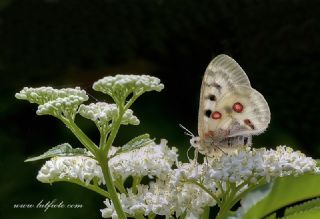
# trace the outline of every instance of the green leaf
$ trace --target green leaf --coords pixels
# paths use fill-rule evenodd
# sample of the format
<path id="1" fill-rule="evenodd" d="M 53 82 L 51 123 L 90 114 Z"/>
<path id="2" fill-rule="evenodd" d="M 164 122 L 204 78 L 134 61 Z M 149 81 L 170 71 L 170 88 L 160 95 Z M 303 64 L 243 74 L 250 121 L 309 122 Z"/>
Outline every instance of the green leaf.
<path id="1" fill-rule="evenodd" d="M 319 219 L 320 217 L 320 207 L 316 207 L 305 211 L 298 212 L 294 214 L 284 217 L 282 218 L 285 219 Z"/>
<path id="2" fill-rule="evenodd" d="M 128 152 L 135 149 L 138 149 L 147 145 L 153 143 L 153 140 L 151 140 L 149 134 L 143 134 L 134 138 L 124 145 L 113 155 L 110 158 L 114 157 L 122 153 Z"/>
<path id="3" fill-rule="evenodd" d="M 276 219 L 276 213 L 274 213 L 270 215 L 266 217 L 264 218 L 266 219 Z"/>
<path id="4" fill-rule="evenodd" d="M 71 145 L 67 143 L 63 143 L 50 149 L 46 152 L 41 155 L 34 157 L 29 158 L 24 161 L 27 162 L 36 161 L 38 160 L 45 159 L 57 156 L 78 156 L 80 155 L 85 156 L 89 156 L 86 149 L 82 148 L 72 148 L 72 146 Z"/>
<path id="5" fill-rule="evenodd" d="M 268 184 L 264 186 L 258 188 L 251 193 L 256 194 L 261 194 L 256 196 L 257 200 L 253 201 L 254 196 L 250 193 L 241 201 L 244 205 L 237 210 L 237 218 L 249 219 L 252 218 L 261 218 L 270 214 L 275 211 L 279 209 L 297 202 L 318 197 L 320 196 L 320 175 L 314 175 L 307 174 L 297 177 L 291 176 L 278 178 L 272 184 Z"/>
<path id="6" fill-rule="evenodd" d="M 243 200 L 241 202 L 241 206 L 237 211 L 237 216 L 241 215 L 241 217 L 235 217 L 237 218 L 241 218 L 248 212 L 259 202 L 268 196 L 270 192 L 271 192 L 273 187 L 273 183 L 269 183 L 254 190 L 247 194 Z"/>
<path id="7" fill-rule="evenodd" d="M 320 207 L 320 198 L 316 198 L 302 203 L 302 204 L 295 205 L 286 209 L 284 215 L 287 216 L 293 214 L 297 212 L 305 211 L 311 209 L 311 208 Z"/>

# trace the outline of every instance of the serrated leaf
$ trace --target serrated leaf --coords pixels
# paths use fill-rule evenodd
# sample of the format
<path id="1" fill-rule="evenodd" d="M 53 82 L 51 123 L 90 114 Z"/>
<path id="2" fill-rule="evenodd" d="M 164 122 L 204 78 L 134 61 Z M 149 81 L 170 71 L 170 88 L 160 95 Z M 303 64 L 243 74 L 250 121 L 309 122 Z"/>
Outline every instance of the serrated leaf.
<path id="1" fill-rule="evenodd" d="M 320 196 L 320 175 L 314 175 L 307 174 L 297 177 L 289 176 L 276 179 L 272 186 L 271 191 L 264 197 L 255 203 L 248 201 L 248 200 L 252 199 L 250 192 L 242 201 L 242 203 L 246 203 L 245 207 L 240 207 L 237 211 L 237 217 L 245 219 L 258 218 L 262 218 L 284 207 L 292 204 L 297 202 L 313 198 Z M 256 189 L 259 191 L 264 187 Z"/>
<path id="2" fill-rule="evenodd" d="M 303 211 L 316 207 L 320 207 L 320 198 L 315 198 L 317 199 L 314 199 L 304 202 L 300 204 L 295 205 L 286 209 L 284 215 L 287 216 L 294 213 Z"/>
<path id="3" fill-rule="evenodd" d="M 86 149 L 82 148 L 72 148 L 72 146 L 71 145 L 67 143 L 63 143 L 50 149 L 46 152 L 41 155 L 34 157 L 29 158 L 24 161 L 27 162 L 36 161 L 38 160 L 45 159 L 57 156 L 78 156 L 80 155 L 89 156 Z"/>
<path id="4" fill-rule="evenodd" d="M 134 138 L 120 148 L 111 158 L 118 155 L 122 153 L 128 152 L 135 149 L 138 149 L 147 145 L 153 143 L 153 140 L 151 140 L 149 134 L 143 134 L 139 136 Z"/>
<path id="5" fill-rule="evenodd" d="M 312 208 L 305 211 L 297 212 L 288 216 L 281 218 L 284 219 L 319 219 L 320 217 L 320 207 L 314 207 L 316 208 Z"/>

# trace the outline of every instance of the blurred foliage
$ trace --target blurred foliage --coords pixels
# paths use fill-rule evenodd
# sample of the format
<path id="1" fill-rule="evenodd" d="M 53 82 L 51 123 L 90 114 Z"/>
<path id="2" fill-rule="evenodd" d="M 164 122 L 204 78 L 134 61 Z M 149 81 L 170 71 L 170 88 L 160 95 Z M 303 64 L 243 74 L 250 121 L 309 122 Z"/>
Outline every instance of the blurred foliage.
<path id="1" fill-rule="evenodd" d="M 22 162 L 27 157 L 44 152 L 50 147 L 67 141 L 76 148 L 80 144 L 55 118 L 35 116 L 35 106 L 14 99 L 14 94 L 24 86 L 36 86 L 49 85 L 57 87 L 69 87 L 80 86 L 88 90 L 93 99 L 106 100 L 106 97 L 94 92 L 90 89 L 92 82 L 108 74 L 125 73 L 148 73 L 160 78 L 166 86 L 164 92 L 145 94 L 132 108 L 141 120 L 140 127 L 126 127 L 120 130 L 121 137 L 115 143 L 123 144 L 134 136 L 147 132 L 157 139 L 166 138 L 171 146 L 180 146 L 182 150 L 189 147 L 188 138 L 178 126 L 180 122 L 196 134 L 197 115 L 200 85 L 205 68 L 213 56 L 222 53 L 228 54 L 237 60 L 247 73 L 254 87 L 264 95 L 270 106 L 272 114 L 272 121 L 269 129 L 262 135 L 254 138 L 254 145 L 272 147 L 281 144 L 292 146 L 314 157 L 319 157 L 320 153 L 319 113 L 320 101 L 318 88 L 320 63 L 317 59 L 320 55 L 320 2 L 316 0 L 305 1 L 299 0 L 268 0 L 264 1 L 248 0 L 203 0 L 199 1 L 185 0 L 58 0 L 2 0 L 0 4 L 0 72 L 2 76 L 0 114 L 1 127 L 0 140 L 2 157 L 0 167 L 6 171 L 1 178 L 1 207 L 0 218 L 51 218 L 59 214 L 60 218 L 99 217 L 98 209 L 103 206 L 101 198 L 81 188 L 63 184 L 49 187 L 36 181 L 35 176 L 42 162 L 30 165 Z M 11 208 L 14 202 L 29 202 L 33 203 L 46 198 L 50 199 L 57 198 L 66 201 L 70 199 L 80 200 L 87 206 L 80 211 L 56 210 L 44 214 L 37 210 L 18 210 Z M 81 126 L 89 136 L 97 139 L 98 134 L 91 123 L 78 117 Z"/>

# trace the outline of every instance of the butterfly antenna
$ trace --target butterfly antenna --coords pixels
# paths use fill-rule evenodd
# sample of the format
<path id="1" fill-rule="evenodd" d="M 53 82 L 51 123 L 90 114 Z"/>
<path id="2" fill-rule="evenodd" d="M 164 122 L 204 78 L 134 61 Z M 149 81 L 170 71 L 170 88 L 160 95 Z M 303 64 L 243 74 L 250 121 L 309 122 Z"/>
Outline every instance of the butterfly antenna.
<path id="1" fill-rule="evenodd" d="M 191 137 L 195 137 L 195 136 L 191 131 L 186 128 L 181 124 L 179 124 L 180 127 L 185 130 L 184 134 L 190 136 Z"/>
<path id="2" fill-rule="evenodd" d="M 88 95 L 96 101 L 99 102 L 99 100 L 95 97 L 89 93 L 87 92 Z"/>

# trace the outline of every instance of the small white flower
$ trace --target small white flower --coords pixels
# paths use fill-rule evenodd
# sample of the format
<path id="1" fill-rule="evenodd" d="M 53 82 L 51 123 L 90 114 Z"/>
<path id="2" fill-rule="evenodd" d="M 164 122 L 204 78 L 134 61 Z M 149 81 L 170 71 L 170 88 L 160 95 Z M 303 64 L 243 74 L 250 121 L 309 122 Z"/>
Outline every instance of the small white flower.
<path id="1" fill-rule="evenodd" d="M 89 157 L 81 156 L 71 156 L 69 157 L 55 157 L 47 161 L 46 162 L 39 171 L 37 177 L 38 180 L 44 183 L 51 183 L 60 180 L 67 180 L 74 179 L 79 180 L 87 184 L 91 183 L 94 178 L 98 179 L 98 184 L 105 183 L 102 172 L 100 167 L 97 163 L 97 161 Z"/>
<path id="2" fill-rule="evenodd" d="M 102 92 L 111 96 L 115 99 L 115 102 L 126 99 L 129 94 L 133 93 L 133 94 L 137 93 L 141 94 L 148 91 L 161 91 L 164 87 L 158 78 L 146 75 L 118 75 L 114 76 L 108 76 L 103 78 L 99 80 L 92 85 L 94 90 Z"/>
<path id="3" fill-rule="evenodd" d="M 244 181 L 249 180 L 254 183 L 257 179 L 265 177 L 268 182 L 275 178 L 290 175 L 299 175 L 308 172 L 317 172 L 316 162 L 311 158 L 298 151 L 294 151 L 290 148 L 285 146 L 280 146 L 275 149 L 266 150 L 265 148 L 259 149 L 253 149 L 247 148 L 232 154 L 224 155 L 218 160 L 213 160 L 211 164 L 212 166 L 208 173 L 211 179 L 217 181 L 223 181 L 236 183 L 240 183 Z"/>
<path id="4" fill-rule="evenodd" d="M 172 166 L 175 162 L 177 158 L 177 148 L 168 148 L 166 140 L 161 140 L 160 145 L 154 144 L 154 143 L 144 147 L 130 151 L 130 152 L 120 154 L 112 158 L 109 163 L 111 171 L 116 178 L 120 178 L 124 180 L 129 176 L 148 176 L 146 175 L 156 176 L 160 178 L 166 177 L 168 172 L 171 171 Z"/>
<path id="5" fill-rule="evenodd" d="M 82 116 L 95 122 L 99 129 L 100 128 L 104 126 L 108 126 L 110 121 L 112 121 L 116 119 L 118 115 L 119 111 L 119 110 L 116 104 L 110 104 L 103 102 L 99 102 L 97 103 L 92 103 L 88 105 L 84 105 L 82 104 L 79 108 L 79 112 Z M 122 124 L 127 124 L 138 125 L 140 122 L 137 117 L 133 115 L 133 111 L 129 108 L 124 114 L 121 121 Z"/>
<path id="6" fill-rule="evenodd" d="M 31 88 L 25 87 L 18 93 L 14 96 L 18 99 L 28 100 L 31 103 L 35 103 L 39 104 L 37 112 L 38 115 L 52 115 L 56 117 L 62 116 L 68 118 L 74 119 L 75 115 L 80 104 L 88 100 L 88 96 L 87 96 L 85 91 L 80 89 L 79 87 L 73 88 L 59 89 L 55 89 L 51 87 L 47 87 Z"/>
<path id="7" fill-rule="evenodd" d="M 18 99 L 26 100 L 30 102 L 31 103 L 36 103 L 40 105 L 47 103 L 47 102 L 61 98 L 72 96 L 76 96 L 80 98 L 85 101 L 88 100 L 88 96 L 87 96 L 85 91 L 80 89 L 80 87 L 73 88 L 55 89 L 51 87 L 44 87 L 34 88 L 24 87 L 20 92 L 15 94 L 15 97 Z"/>
<path id="8" fill-rule="evenodd" d="M 178 187 L 170 183 L 170 179 L 164 180 L 158 179 L 154 182 L 150 182 L 149 186 L 145 185 L 138 185 L 138 192 L 135 194 L 131 192 L 131 189 L 128 189 L 128 195 L 119 195 L 120 201 L 125 212 L 132 216 L 143 211 L 145 216 L 151 213 L 158 215 L 163 215 L 167 218 L 175 214 L 178 216 L 186 212 L 188 217 L 192 215 L 199 217 L 203 211 L 203 208 L 207 206 L 211 206 L 215 205 L 215 202 L 211 196 L 198 187 L 187 183 L 180 183 Z M 103 212 L 110 212 L 109 215 L 102 213 L 102 217 L 106 218 L 110 217 L 110 213 L 115 211 L 114 206 L 110 205 L 108 201 L 105 201 L 106 208 L 101 210 Z"/>

